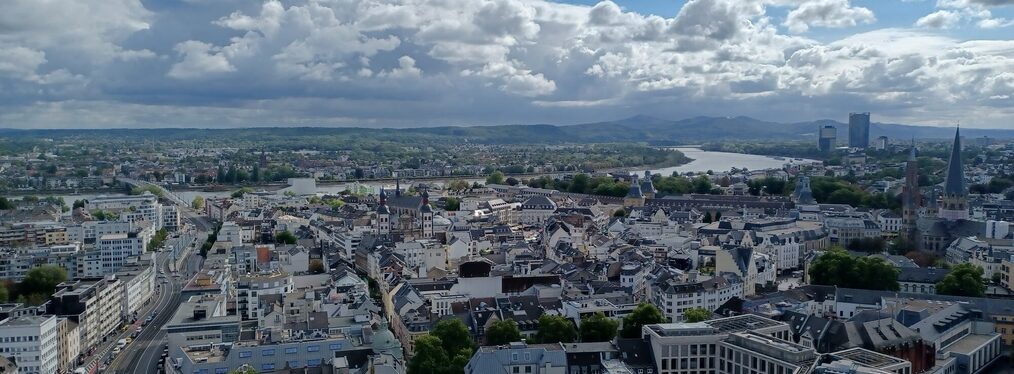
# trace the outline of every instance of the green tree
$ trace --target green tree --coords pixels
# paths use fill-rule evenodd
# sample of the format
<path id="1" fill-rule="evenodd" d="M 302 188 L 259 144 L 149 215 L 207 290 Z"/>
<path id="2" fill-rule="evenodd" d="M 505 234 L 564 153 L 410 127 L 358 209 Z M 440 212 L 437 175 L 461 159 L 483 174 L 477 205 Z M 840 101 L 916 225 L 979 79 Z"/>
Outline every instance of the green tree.
<path id="1" fill-rule="evenodd" d="M 192 201 L 192 208 L 199 211 L 203 209 L 205 201 L 203 197 L 201 196 L 195 196 L 193 200 Z"/>
<path id="2" fill-rule="evenodd" d="M 570 343 L 575 341 L 577 337 L 577 332 L 572 322 L 568 319 L 562 316 L 543 314 L 539 319 L 539 325 L 536 336 L 537 340 L 542 343 L 555 343 L 559 342 L 566 343 Z"/>
<path id="3" fill-rule="evenodd" d="M 231 195 L 232 198 L 240 198 L 247 193 L 251 193 L 254 190 L 248 187 L 243 187 L 233 192 Z"/>
<path id="4" fill-rule="evenodd" d="M 0 210 L 10 210 L 14 208 L 14 204 L 5 197 L 0 197 Z"/>
<path id="5" fill-rule="evenodd" d="M 253 182 L 260 182 L 261 178 L 260 174 L 260 170 L 259 166 L 254 166 L 251 173 L 250 180 Z"/>
<path id="6" fill-rule="evenodd" d="M 811 284 L 828 285 L 835 285 L 840 287 L 864 289 L 897 291 L 899 287 L 897 278 L 900 271 L 896 268 L 883 260 L 875 257 L 856 257 L 839 247 L 833 247 L 812 262 L 809 272 Z"/>
<path id="7" fill-rule="evenodd" d="M 276 235 L 276 243 L 281 244 L 296 244 L 298 238 L 294 234 L 288 231 L 284 231 Z"/>
<path id="8" fill-rule="evenodd" d="M 467 181 L 458 179 L 459 180 L 454 180 L 448 183 L 447 189 L 451 191 L 462 191 L 468 189 L 470 185 Z"/>
<path id="9" fill-rule="evenodd" d="M 72 207 L 73 209 L 84 208 L 87 202 L 86 200 L 75 200 L 72 205 Z"/>
<path id="10" fill-rule="evenodd" d="M 713 186 L 707 176 L 701 175 L 694 180 L 693 185 L 693 192 L 699 194 L 709 194 L 713 188 Z"/>
<path id="11" fill-rule="evenodd" d="M 701 322 L 708 320 L 712 314 L 709 310 L 702 308 L 694 308 L 690 308 L 684 311 L 685 321 L 690 323 Z"/>
<path id="12" fill-rule="evenodd" d="M 449 373 L 448 367 L 449 358 L 446 352 L 442 347 L 443 343 L 441 339 L 433 335 L 427 334 L 417 339 L 414 343 L 414 348 L 413 355 L 408 364 L 407 374 Z"/>
<path id="13" fill-rule="evenodd" d="M 982 297 L 986 289 L 983 279 L 984 272 L 982 268 L 968 263 L 963 263 L 954 266 L 946 276 L 936 286 L 936 293 L 944 295 L 960 296 L 971 297 Z"/>
<path id="14" fill-rule="evenodd" d="M 584 342 L 600 342 L 611 341 L 616 335 L 618 331 L 619 322 L 606 316 L 601 312 L 596 312 L 595 314 L 582 318 L 580 330 L 581 340 Z"/>
<path id="15" fill-rule="evenodd" d="M 623 324 L 621 336 L 625 338 L 637 338 L 641 336 L 641 330 L 644 325 L 663 323 L 666 322 L 666 318 L 658 308 L 652 304 L 648 303 L 641 303 L 627 316 L 623 320 Z"/>
<path id="16" fill-rule="evenodd" d="M 505 176 L 503 172 L 496 170 L 489 175 L 486 179 L 486 184 L 503 184 L 505 180 Z"/>
<path id="17" fill-rule="evenodd" d="M 9 301 L 10 294 L 7 286 L 6 282 L 0 282 L 0 303 L 5 303 Z"/>
<path id="18" fill-rule="evenodd" d="M 462 321 L 458 319 L 446 319 L 437 323 L 435 327 L 429 333 L 442 341 L 442 345 L 448 357 L 452 357 L 456 353 L 464 349 L 474 350 L 475 345 L 468 329 Z"/>
<path id="19" fill-rule="evenodd" d="M 445 210 L 450 211 L 456 211 L 460 209 L 460 200 L 456 198 L 452 197 L 447 197 L 445 201 Z"/>
<path id="20" fill-rule="evenodd" d="M 495 321 L 490 327 L 486 329 L 486 345 L 502 345 L 521 340 L 521 334 L 516 322 L 508 319 L 509 320 L 503 320 Z"/>
<path id="21" fill-rule="evenodd" d="M 59 266 L 50 264 L 45 264 L 29 270 L 19 288 L 20 294 L 36 294 L 51 295 L 54 291 L 56 286 L 67 279 L 67 274 L 65 269 Z"/>

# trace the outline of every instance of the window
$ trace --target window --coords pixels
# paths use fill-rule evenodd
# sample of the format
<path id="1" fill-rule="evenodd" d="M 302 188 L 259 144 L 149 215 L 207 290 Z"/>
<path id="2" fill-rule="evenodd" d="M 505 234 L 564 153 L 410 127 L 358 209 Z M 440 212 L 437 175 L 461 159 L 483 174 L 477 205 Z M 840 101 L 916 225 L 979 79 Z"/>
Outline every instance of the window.
<path id="1" fill-rule="evenodd" d="M 274 370 L 275 368 L 275 364 L 273 363 L 264 363 L 261 365 L 261 369 L 264 370 Z"/>
<path id="2" fill-rule="evenodd" d="M 298 360 L 290 360 L 292 361 L 288 361 L 288 366 L 291 368 L 298 368 L 300 367 L 299 362 Z"/>
<path id="3" fill-rule="evenodd" d="M 516 366 L 512 368 L 512 372 L 515 374 L 521 373 L 520 372 L 519 367 Z"/>
<path id="4" fill-rule="evenodd" d="M 262 356 L 272 356 L 275 354 L 275 350 L 273 349 L 263 349 L 262 352 Z"/>
<path id="5" fill-rule="evenodd" d="M 225 368 L 216 368 L 215 370 L 215 374 L 226 374 L 229 372 L 229 368 L 227 367 L 223 367 Z"/>
<path id="6" fill-rule="evenodd" d="M 311 359 L 307 360 L 307 366 L 314 367 L 320 366 L 321 362 L 321 360 L 319 359 Z"/>
<path id="7" fill-rule="evenodd" d="M 332 350 L 341 350 L 342 346 L 342 343 L 332 343 L 329 345 L 329 349 Z"/>
<path id="8" fill-rule="evenodd" d="M 298 353 L 298 348 L 294 347 L 287 347 L 289 348 L 285 348 L 285 354 L 294 354 Z"/>
<path id="9" fill-rule="evenodd" d="M 239 352 L 239 357 L 242 358 L 247 358 L 252 357 L 252 352 L 250 351 L 243 351 Z"/>
<path id="10" fill-rule="evenodd" d="M 316 352 L 320 351 L 320 346 L 318 345 L 311 345 L 306 347 L 307 352 Z"/>

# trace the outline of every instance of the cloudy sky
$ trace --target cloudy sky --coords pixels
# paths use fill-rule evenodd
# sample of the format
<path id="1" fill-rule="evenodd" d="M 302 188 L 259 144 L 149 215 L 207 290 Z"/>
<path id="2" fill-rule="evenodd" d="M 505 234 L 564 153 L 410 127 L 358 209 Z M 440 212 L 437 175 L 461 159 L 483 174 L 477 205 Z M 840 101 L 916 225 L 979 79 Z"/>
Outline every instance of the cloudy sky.
<path id="1" fill-rule="evenodd" d="M 529 123 L 576 123 L 617 119 L 639 114 L 675 119 L 704 115 L 745 115 L 772 121 L 800 121 L 827 118 L 845 121 L 849 111 L 871 111 L 874 121 L 931 125 L 961 124 L 968 127 L 1014 128 L 1014 0 L 613 0 L 271 0 L 5 0 L 0 16 L 0 127 L 31 128 L 319 126 L 415 126 Z"/>

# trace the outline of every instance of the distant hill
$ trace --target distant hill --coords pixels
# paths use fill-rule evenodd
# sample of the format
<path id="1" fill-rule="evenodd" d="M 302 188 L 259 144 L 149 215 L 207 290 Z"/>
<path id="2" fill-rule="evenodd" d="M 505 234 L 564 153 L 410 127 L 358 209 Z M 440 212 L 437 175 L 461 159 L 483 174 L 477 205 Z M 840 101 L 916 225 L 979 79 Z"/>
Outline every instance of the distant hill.
<path id="1" fill-rule="evenodd" d="M 742 141 L 765 140 L 815 141 L 819 127 L 827 125 L 836 126 L 840 144 L 848 140 L 848 124 L 827 120 L 792 123 L 769 122 L 748 117 L 694 117 L 681 120 L 668 120 L 647 116 L 635 116 L 626 119 L 573 125 L 553 125 L 549 124 L 452 127 L 430 127 L 401 129 L 383 128 L 328 128 L 324 127 L 216 129 L 117 129 L 95 130 L 28 130 L 0 129 L 0 137 L 58 138 L 81 137 L 130 137 L 169 140 L 173 139 L 261 137 L 265 139 L 332 136 L 339 137 L 368 137 L 399 142 L 450 140 L 486 144 L 505 144 L 538 143 L 546 144 L 584 142 L 591 143 L 620 142 L 646 142 L 660 144 L 687 144 L 711 141 Z M 883 135 L 893 139 L 913 137 L 923 139 L 945 139 L 953 136 L 953 128 L 917 126 L 897 124 L 872 123 L 870 139 Z M 1014 138 L 1014 129 L 1004 130 L 962 128 L 962 136 L 969 137 Z"/>

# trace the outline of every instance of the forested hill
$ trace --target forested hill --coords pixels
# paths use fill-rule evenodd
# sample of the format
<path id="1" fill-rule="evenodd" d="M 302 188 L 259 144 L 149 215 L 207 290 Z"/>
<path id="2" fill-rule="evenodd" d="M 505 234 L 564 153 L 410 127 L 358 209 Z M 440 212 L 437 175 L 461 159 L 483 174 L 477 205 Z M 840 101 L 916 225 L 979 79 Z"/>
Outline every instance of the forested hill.
<path id="1" fill-rule="evenodd" d="M 780 123 L 764 121 L 748 117 L 696 117 L 674 121 L 645 116 L 636 116 L 620 120 L 572 125 L 505 125 L 491 126 L 396 128 L 272 127 L 229 129 L 204 129 L 188 128 L 83 130 L 79 129 L 49 130 L 28 130 L 0 129 L 0 137 L 16 138 L 125 138 L 171 140 L 199 139 L 204 140 L 224 139 L 269 141 L 273 139 L 293 140 L 293 138 L 380 140 L 398 143 L 437 143 L 445 141 L 490 144 L 516 144 L 529 143 L 542 144 L 577 143 L 646 142 L 656 144 L 685 144 L 720 141 L 786 140 L 815 141 L 818 129 L 826 125 L 836 126 L 840 145 L 848 136 L 848 124 L 827 120 L 794 123 Z M 871 139 L 882 135 L 892 138 L 946 139 L 953 136 L 953 128 L 874 123 L 871 127 Z M 1014 138 L 1014 130 L 999 130 L 962 128 L 962 136 L 969 137 Z"/>

